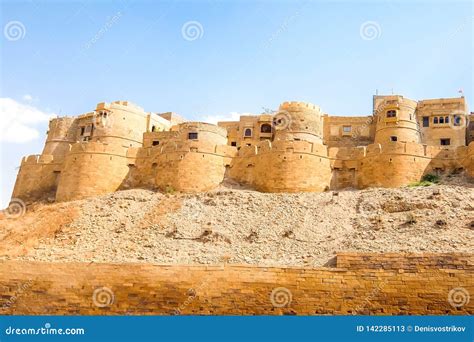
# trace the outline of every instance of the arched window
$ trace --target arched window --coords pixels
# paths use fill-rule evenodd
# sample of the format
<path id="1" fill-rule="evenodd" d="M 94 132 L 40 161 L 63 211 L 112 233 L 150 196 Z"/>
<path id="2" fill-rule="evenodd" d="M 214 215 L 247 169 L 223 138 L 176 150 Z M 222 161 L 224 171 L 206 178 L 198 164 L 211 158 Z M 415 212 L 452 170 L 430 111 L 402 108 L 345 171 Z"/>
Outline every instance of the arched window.
<path id="1" fill-rule="evenodd" d="M 269 124 L 262 124 L 261 127 L 261 133 L 271 133 L 272 131 L 272 126 Z"/>
<path id="2" fill-rule="evenodd" d="M 438 124 L 438 117 L 434 117 L 433 122 L 434 124 Z"/>
<path id="3" fill-rule="evenodd" d="M 439 123 L 442 124 L 444 124 L 444 117 L 440 117 L 439 119 Z"/>
<path id="4" fill-rule="evenodd" d="M 244 131 L 244 137 L 251 137 L 252 135 L 252 129 L 250 128 L 246 128 Z"/>
<path id="5" fill-rule="evenodd" d="M 449 116 L 446 116 L 445 119 L 445 123 L 449 123 Z"/>

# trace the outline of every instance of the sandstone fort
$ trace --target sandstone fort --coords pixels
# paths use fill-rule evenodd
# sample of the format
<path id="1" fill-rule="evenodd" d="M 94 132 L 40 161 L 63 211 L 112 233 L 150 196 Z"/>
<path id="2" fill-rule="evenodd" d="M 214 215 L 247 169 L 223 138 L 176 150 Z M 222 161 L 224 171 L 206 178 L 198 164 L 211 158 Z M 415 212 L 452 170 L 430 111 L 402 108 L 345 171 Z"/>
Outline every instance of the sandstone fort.
<path id="1" fill-rule="evenodd" d="M 169 191 L 197 192 L 211 190 L 227 179 L 247 185 L 264 192 L 320 192 L 333 189 L 377 187 L 400 187 L 420 180 L 427 174 L 465 173 L 469 177 L 474 177 L 474 127 L 464 97 L 415 101 L 399 95 L 380 96 L 374 95 L 372 115 L 343 117 L 327 114 L 316 105 L 300 102 L 283 102 L 277 111 L 255 115 L 241 116 L 239 121 L 220 122 L 216 125 L 199 122 L 188 122 L 175 113 L 150 113 L 127 101 L 99 103 L 93 111 L 74 117 L 61 117 L 50 120 L 45 146 L 41 154 L 23 157 L 12 196 L 29 202 L 53 197 L 57 201 L 68 201 L 131 188 L 145 188 Z"/>

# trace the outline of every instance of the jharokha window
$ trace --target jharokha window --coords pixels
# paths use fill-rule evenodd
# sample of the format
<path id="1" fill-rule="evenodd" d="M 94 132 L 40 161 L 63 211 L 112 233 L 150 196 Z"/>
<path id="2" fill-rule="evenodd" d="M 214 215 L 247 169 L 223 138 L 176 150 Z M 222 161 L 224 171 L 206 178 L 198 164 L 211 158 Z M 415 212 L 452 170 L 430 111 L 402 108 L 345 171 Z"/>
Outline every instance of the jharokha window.
<path id="1" fill-rule="evenodd" d="M 272 128 L 270 124 L 263 124 L 261 127 L 261 133 L 270 133 L 272 132 Z"/>
<path id="2" fill-rule="evenodd" d="M 387 118 L 391 118 L 396 117 L 396 110 L 391 110 L 387 111 Z"/>

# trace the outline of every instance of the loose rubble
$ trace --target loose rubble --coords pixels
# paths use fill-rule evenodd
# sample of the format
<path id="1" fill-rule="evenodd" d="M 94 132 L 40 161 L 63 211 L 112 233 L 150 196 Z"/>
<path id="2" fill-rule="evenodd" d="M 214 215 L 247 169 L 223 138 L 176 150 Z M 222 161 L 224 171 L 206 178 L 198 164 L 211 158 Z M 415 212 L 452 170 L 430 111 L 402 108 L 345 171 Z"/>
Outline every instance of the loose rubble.
<path id="1" fill-rule="evenodd" d="M 166 264 L 211 264 L 230 263 L 264 265 L 319 266 L 328 264 L 337 252 L 474 252 L 474 189 L 472 184 L 457 185 L 439 185 L 412 188 L 352 190 L 320 193 L 273 194 L 241 189 L 222 188 L 214 191 L 196 194 L 166 194 L 134 189 L 65 204 L 46 204 L 52 211 L 55 206 L 75 208 L 80 213 L 53 233 L 49 230 L 32 245 L 21 253 L 3 246 L 4 254 L 1 258 L 10 258 L 47 261 L 114 262 L 140 262 Z M 0 237 L 0 245 L 14 241 L 5 230 Z M 40 211 L 34 208 L 27 213 L 29 220 Z M 6 219 L 0 219 L 0 228 Z"/>

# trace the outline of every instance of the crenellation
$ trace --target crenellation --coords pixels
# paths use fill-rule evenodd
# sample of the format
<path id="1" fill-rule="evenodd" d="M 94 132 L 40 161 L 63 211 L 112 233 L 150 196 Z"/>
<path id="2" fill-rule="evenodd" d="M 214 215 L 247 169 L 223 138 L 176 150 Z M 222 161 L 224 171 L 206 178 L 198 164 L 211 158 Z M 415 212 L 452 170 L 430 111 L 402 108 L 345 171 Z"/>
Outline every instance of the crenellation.
<path id="1" fill-rule="evenodd" d="M 324 114 L 319 106 L 304 102 L 291 101 L 282 103 L 277 112 L 241 116 L 239 121 L 220 122 L 216 125 L 207 123 L 186 121 L 173 112 L 158 114 L 148 111 L 127 101 L 101 102 L 91 112 L 74 117 L 64 117 L 51 120 L 43 154 L 23 157 L 12 197 L 33 201 L 53 196 L 59 201 L 74 200 L 129 188 L 140 187 L 170 191 L 207 191 L 215 188 L 227 178 L 249 185 L 260 191 L 282 192 L 324 191 L 332 189 L 405 186 L 420 179 L 428 173 L 442 174 L 463 172 L 469 177 L 474 177 L 474 143 L 469 138 L 473 128 L 470 122 L 465 99 L 461 98 L 414 101 L 399 95 L 377 96 L 373 96 L 373 114 L 369 116 L 342 117 Z M 443 124 L 439 124 L 439 117 L 444 117 Z M 455 121 L 459 115 L 466 120 Z M 438 124 L 432 124 L 437 116 Z"/>

